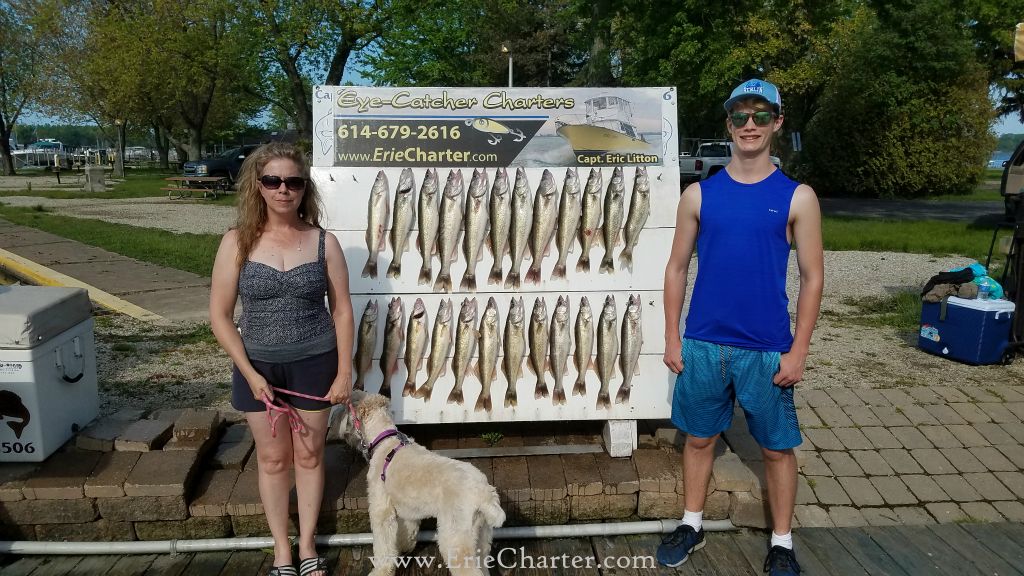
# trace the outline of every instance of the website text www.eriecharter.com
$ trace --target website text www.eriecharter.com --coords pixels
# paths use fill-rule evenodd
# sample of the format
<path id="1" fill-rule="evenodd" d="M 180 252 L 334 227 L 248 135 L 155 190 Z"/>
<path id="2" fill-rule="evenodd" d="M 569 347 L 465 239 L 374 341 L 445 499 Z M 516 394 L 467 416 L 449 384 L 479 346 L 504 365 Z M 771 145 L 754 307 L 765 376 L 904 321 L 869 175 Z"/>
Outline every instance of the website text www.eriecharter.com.
<path id="1" fill-rule="evenodd" d="M 494 153 L 482 153 L 469 151 L 448 149 L 440 150 L 429 150 L 414 146 L 401 148 L 397 147 L 375 147 L 372 152 L 338 152 L 338 160 L 343 163 L 364 162 L 380 163 L 385 162 L 395 162 L 399 163 L 416 162 L 429 164 L 444 163 L 467 163 L 467 162 L 491 164 L 498 162 L 498 155 Z"/>
<path id="2" fill-rule="evenodd" d="M 448 568 L 492 568 L 526 570 L 541 570 L 545 571 L 575 569 L 654 569 L 658 564 L 653 556 L 607 556 L 600 559 L 594 556 L 565 554 L 557 555 L 538 555 L 527 553 L 525 547 L 513 548 L 502 548 L 492 555 L 467 557 L 458 561 L 461 565 L 453 566 L 446 563 L 443 559 L 429 555 L 390 557 L 370 557 L 371 564 L 375 567 L 389 565 L 399 568 L 443 569 Z"/>

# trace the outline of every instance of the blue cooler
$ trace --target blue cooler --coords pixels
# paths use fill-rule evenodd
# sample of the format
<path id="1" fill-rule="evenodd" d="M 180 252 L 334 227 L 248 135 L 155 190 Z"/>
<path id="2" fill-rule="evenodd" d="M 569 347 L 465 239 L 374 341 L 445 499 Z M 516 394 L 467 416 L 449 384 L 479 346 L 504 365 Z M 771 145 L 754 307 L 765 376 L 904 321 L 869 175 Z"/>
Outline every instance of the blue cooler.
<path id="1" fill-rule="evenodd" d="M 951 296 L 946 303 L 945 316 L 940 319 L 942 304 L 923 302 L 918 346 L 924 351 L 970 364 L 978 365 L 999 363 L 1008 344 L 1015 304 L 1007 300 L 989 300 L 967 299 Z"/>

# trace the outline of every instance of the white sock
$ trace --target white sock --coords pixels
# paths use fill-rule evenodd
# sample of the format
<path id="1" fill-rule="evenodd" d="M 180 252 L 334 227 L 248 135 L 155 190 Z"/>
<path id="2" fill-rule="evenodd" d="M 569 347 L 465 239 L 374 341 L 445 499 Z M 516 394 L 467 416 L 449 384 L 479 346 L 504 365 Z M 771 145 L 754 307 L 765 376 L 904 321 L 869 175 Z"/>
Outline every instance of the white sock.
<path id="1" fill-rule="evenodd" d="M 691 526 L 695 531 L 699 532 L 702 527 L 702 523 L 703 511 L 695 512 L 684 510 L 684 514 L 682 518 L 682 523 Z"/>
<path id="2" fill-rule="evenodd" d="M 792 550 L 793 548 L 793 540 L 791 531 L 783 535 L 779 535 L 773 532 L 771 538 L 770 547 L 779 546 Z"/>

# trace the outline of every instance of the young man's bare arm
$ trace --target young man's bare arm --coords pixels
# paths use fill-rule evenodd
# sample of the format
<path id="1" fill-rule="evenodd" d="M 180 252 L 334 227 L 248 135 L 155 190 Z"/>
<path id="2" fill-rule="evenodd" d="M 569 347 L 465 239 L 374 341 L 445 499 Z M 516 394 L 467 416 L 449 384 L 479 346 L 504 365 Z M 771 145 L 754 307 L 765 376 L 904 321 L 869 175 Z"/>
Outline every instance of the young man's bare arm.
<path id="1" fill-rule="evenodd" d="M 679 323 L 684 302 L 689 264 L 693 253 L 699 227 L 699 218 L 701 202 L 701 190 L 698 182 L 687 186 L 680 199 L 677 208 L 675 232 L 672 245 L 664 276 L 663 298 L 665 319 L 665 349 L 664 362 L 675 373 L 681 372 L 683 367 L 681 357 L 681 341 L 679 331 Z"/>
<path id="2" fill-rule="evenodd" d="M 791 386 L 801 380 L 812 335 L 820 308 L 824 282 L 823 245 L 822 241 L 820 208 L 814 191 L 808 186 L 801 185 L 796 189 L 791 205 L 791 222 L 793 238 L 796 248 L 800 282 L 797 306 L 796 327 L 793 344 L 789 352 L 782 355 L 779 372 L 773 381 L 780 386 Z"/>

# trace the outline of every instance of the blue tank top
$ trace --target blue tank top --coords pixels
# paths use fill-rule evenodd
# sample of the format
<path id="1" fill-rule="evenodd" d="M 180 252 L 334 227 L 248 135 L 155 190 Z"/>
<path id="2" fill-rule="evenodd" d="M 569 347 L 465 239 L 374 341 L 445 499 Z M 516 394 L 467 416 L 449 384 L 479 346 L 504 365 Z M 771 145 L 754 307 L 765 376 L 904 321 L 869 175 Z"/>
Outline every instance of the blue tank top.
<path id="1" fill-rule="evenodd" d="M 738 183 L 724 170 L 701 182 L 701 202 L 699 228 L 696 244 L 698 265 L 684 336 L 689 338 L 754 350 L 788 352 L 792 344 L 786 289 L 787 267 L 791 246 L 786 238 L 791 200 L 798 184 L 777 170 L 762 181 L 752 184 Z"/>

